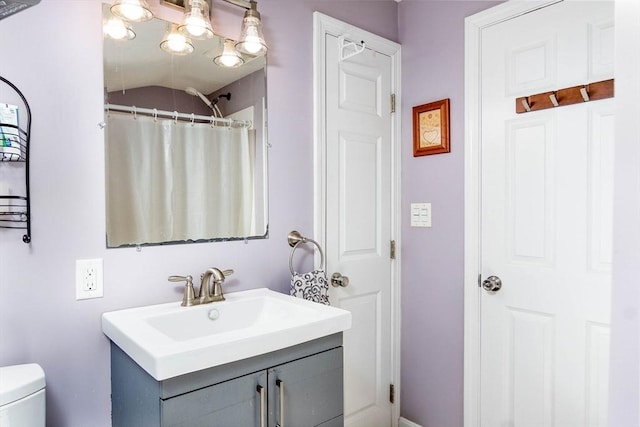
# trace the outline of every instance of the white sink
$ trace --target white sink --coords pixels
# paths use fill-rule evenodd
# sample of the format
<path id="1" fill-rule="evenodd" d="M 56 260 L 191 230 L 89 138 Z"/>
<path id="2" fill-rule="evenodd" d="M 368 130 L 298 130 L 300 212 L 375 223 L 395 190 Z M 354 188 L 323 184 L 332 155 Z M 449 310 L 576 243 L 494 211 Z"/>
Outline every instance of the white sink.
<path id="1" fill-rule="evenodd" d="M 351 325 L 351 315 L 348 311 L 288 296 L 265 288 L 225 294 L 226 301 L 188 307 L 181 307 L 179 302 L 147 306 L 104 313 L 102 317 L 103 332 L 156 380 L 161 380 L 281 349 L 349 329 Z"/>

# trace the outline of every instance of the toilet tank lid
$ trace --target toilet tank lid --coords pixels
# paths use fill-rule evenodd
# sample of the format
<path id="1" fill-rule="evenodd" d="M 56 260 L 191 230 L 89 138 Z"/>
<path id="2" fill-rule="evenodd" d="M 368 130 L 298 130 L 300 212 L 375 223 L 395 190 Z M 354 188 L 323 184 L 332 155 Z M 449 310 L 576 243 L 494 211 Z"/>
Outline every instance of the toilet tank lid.
<path id="1" fill-rule="evenodd" d="M 25 364 L 2 367 L 0 367 L 0 406 L 13 402 L 45 388 L 45 375 L 43 369 L 37 364 Z"/>

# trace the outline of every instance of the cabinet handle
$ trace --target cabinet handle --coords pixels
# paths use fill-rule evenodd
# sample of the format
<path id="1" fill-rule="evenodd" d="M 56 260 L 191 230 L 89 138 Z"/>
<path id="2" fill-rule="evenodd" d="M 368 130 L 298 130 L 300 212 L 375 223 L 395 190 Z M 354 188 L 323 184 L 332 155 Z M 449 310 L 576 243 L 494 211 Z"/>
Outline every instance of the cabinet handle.
<path id="1" fill-rule="evenodd" d="M 277 426 L 278 427 L 284 427 L 284 383 L 282 380 L 278 379 L 277 381 L 276 379 L 276 384 L 279 388 L 279 405 L 280 403 L 279 412 L 279 422 Z"/>
<path id="2" fill-rule="evenodd" d="M 259 393 L 260 397 L 260 426 L 262 427 L 266 427 L 265 418 L 265 389 L 261 385 L 257 385 L 257 392 Z"/>

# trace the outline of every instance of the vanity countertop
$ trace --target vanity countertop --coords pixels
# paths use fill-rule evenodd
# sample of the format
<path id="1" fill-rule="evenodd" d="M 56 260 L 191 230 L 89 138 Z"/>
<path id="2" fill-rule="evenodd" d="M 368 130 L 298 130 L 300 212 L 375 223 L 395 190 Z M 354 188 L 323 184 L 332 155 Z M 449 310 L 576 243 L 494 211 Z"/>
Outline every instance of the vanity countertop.
<path id="1" fill-rule="evenodd" d="M 183 308 L 179 302 L 154 305 L 108 312 L 102 315 L 102 328 L 105 335 L 119 347 L 155 379 L 161 380 L 282 349 L 346 330 L 351 327 L 351 313 L 342 309 L 300 299 L 264 288 L 225 294 L 225 301 Z"/>

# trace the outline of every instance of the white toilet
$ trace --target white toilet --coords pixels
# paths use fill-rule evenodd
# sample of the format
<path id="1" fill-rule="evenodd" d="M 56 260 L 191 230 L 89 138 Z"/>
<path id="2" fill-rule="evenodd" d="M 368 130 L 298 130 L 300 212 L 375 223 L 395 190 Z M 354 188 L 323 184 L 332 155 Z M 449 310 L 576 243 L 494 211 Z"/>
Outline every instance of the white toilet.
<path id="1" fill-rule="evenodd" d="M 0 427 L 45 427 L 45 375 L 43 369 L 37 364 L 25 364 L 4 367 L 0 367 Z"/>

